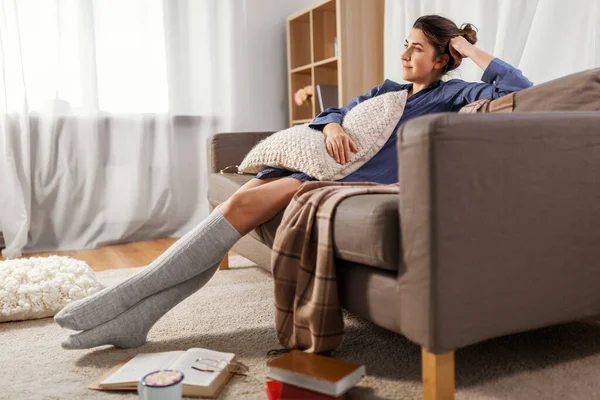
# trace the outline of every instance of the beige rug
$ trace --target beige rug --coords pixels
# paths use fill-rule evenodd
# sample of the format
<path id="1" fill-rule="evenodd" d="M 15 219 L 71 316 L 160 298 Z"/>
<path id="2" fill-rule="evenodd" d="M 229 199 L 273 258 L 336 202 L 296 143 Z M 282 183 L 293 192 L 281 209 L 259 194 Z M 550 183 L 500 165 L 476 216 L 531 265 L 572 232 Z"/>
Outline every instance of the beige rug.
<path id="1" fill-rule="evenodd" d="M 61 349 L 60 342 L 68 333 L 55 325 L 51 319 L 0 324 L 0 361 L 3 384 L 0 390 L 0 399 L 127 399 L 138 397 L 133 393 L 96 392 L 86 389 L 87 385 L 120 361 L 141 352 L 153 352 L 202 347 L 237 353 L 251 369 L 251 377 L 232 379 L 221 394 L 220 399 L 264 399 L 265 366 L 267 350 L 280 348 L 273 326 L 272 297 L 272 281 L 267 273 L 242 257 L 236 256 L 231 260 L 232 270 L 218 272 L 206 287 L 179 305 L 158 322 L 151 332 L 148 343 L 139 349 L 123 350 L 107 347 L 92 350 L 66 351 Z M 600 399 L 600 323 L 576 323 L 497 339 L 463 349 L 456 353 L 457 399 Z M 367 365 L 369 376 L 363 379 L 360 385 L 350 391 L 349 399 L 421 399 L 420 368 L 420 348 L 402 337 L 352 316 L 346 316 L 347 331 L 343 348 L 335 356 Z M 140 269 L 125 269 L 98 273 L 99 279 L 108 284 L 120 281 Z"/>

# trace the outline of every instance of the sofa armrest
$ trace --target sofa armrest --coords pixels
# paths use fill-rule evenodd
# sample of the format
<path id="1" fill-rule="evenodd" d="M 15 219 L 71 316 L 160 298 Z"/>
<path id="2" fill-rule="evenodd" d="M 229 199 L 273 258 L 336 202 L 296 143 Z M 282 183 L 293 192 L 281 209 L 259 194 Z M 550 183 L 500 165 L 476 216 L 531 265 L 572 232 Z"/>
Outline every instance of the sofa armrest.
<path id="1" fill-rule="evenodd" d="M 239 165 L 249 151 L 259 142 L 270 135 L 275 132 L 241 132 L 239 133 L 219 133 L 212 136 L 208 139 L 208 144 L 207 148 L 208 154 L 208 165 L 209 173 L 216 173 L 228 166 L 235 165 Z M 235 170 L 228 170 L 228 172 L 235 172 Z"/>
<path id="2" fill-rule="evenodd" d="M 435 353 L 441 353 L 494 337 L 556 324 L 600 314 L 600 140 L 600 112 L 555 112 L 469 115 L 440 114 L 417 118 L 402 125 L 398 134 L 401 236 L 404 264 L 399 276 L 401 329 L 406 336 Z"/>

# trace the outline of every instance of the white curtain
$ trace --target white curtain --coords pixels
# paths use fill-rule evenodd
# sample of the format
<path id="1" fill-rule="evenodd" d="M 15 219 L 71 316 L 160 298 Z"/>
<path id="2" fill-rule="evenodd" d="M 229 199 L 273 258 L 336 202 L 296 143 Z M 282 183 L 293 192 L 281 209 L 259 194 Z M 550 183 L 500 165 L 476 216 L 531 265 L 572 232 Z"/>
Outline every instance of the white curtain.
<path id="1" fill-rule="evenodd" d="M 103 244 L 182 234 L 207 214 L 206 187 L 206 141 L 209 135 L 233 125 L 228 106 L 234 93 L 227 85 L 232 54 L 237 50 L 231 44 L 235 3 L 231 1 L 91 0 L 0 0 L 0 229 L 7 244 L 3 256 L 17 257 L 24 251 L 35 251 L 90 248 Z"/>
<path id="2" fill-rule="evenodd" d="M 404 41 L 414 22 L 419 16 L 429 14 L 440 14 L 449 18 L 459 25 L 469 22 L 479 28 L 477 46 L 522 70 L 527 77 L 535 83 L 540 83 L 583 70 L 600 67 L 600 3 L 596 0 L 579 0 L 568 2 L 556 0 L 386 0 L 385 43 L 385 76 L 401 82 L 401 56 Z M 479 81 L 483 72 L 471 61 L 466 59 L 460 68 L 449 76 L 470 81 Z"/>
<path id="3" fill-rule="evenodd" d="M 2 255 L 15 258 L 25 252 L 93 248 L 104 244 L 183 235 L 207 215 L 206 183 L 207 175 L 206 140 L 215 132 L 278 130 L 287 125 L 286 17 L 317 0 L 285 2 L 278 0 L 0 0 L 0 230 L 7 245 Z"/>

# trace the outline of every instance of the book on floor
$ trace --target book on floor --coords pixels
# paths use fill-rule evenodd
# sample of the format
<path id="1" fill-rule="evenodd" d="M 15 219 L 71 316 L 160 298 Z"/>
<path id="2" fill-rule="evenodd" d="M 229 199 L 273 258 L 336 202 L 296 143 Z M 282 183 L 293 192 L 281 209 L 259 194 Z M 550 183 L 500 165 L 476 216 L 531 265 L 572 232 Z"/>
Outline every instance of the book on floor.
<path id="1" fill-rule="evenodd" d="M 366 373 L 365 367 L 358 364 L 297 350 L 293 350 L 285 355 L 267 362 L 268 371 L 267 376 L 272 379 L 312 391 L 325 394 L 334 397 L 340 396 L 357 384 Z"/>
<path id="2" fill-rule="evenodd" d="M 98 381 L 91 385 L 88 389 L 99 390 L 137 390 L 138 382 L 147 374 L 154 371 L 165 369 L 172 369 L 181 371 L 184 375 L 182 386 L 183 395 L 189 397 L 216 397 L 232 375 L 228 369 L 228 365 L 235 363 L 236 359 L 235 354 L 221 352 L 199 348 L 192 348 L 185 351 L 175 351 L 139 354 L 132 358 L 117 365 Z"/>

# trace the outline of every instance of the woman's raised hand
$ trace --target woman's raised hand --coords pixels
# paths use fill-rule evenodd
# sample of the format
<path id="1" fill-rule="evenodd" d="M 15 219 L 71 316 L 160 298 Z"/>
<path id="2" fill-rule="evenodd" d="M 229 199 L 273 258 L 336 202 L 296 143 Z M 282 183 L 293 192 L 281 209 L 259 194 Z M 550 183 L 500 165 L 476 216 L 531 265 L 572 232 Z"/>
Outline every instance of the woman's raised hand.
<path id="1" fill-rule="evenodd" d="M 481 69 L 485 71 L 494 58 L 494 56 L 485 52 L 469 42 L 462 36 L 456 36 L 449 41 L 450 52 L 457 62 L 462 61 L 462 58 L 469 58 L 477 64 Z"/>
<path id="2" fill-rule="evenodd" d="M 451 55 L 454 59 L 456 64 L 459 65 L 462 63 L 462 59 L 470 57 L 470 53 L 473 51 L 474 45 L 470 43 L 462 36 L 456 36 L 450 40 L 449 48 Z"/>
<path id="3" fill-rule="evenodd" d="M 454 56 L 460 56 L 461 58 L 465 58 L 469 56 L 468 54 L 472 48 L 474 46 L 466 40 L 463 36 L 455 36 L 450 41 L 450 48 L 451 52 L 455 53 Z"/>
<path id="4" fill-rule="evenodd" d="M 328 123 L 323 130 L 323 132 L 326 136 L 326 145 L 329 155 L 335 159 L 339 163 L 343 165 L 350 161 L 351 152 L 358 153 L 358 149 L 356 145 L 350 137 L 338 123 Z"/>

